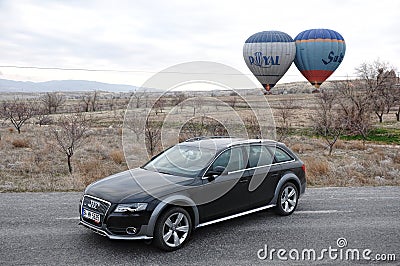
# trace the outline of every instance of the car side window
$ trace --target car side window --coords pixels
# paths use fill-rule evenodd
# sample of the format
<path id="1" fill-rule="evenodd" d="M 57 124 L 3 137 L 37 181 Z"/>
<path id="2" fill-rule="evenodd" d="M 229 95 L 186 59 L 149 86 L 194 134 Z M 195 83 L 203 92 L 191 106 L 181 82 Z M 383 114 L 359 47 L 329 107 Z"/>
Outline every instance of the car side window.
<path id="1" fill-rule="evenodd" d="M 227 172 L 235 171 L 240 170 L 244 168 L 244 162 L 243 158 L 242 149 L 239 147 L 236 148 L 228 149 L 218 156 L 218 157 L 213 163 L 210 169 L 214 170 L 216 166 L 221 166 L 225 168 Z"/>
<path id="2" fill-rule="evenodd" d="M 272 164 L 273 160 L 273 156 L 266 146 L 260 145 L 251 145 L 251 146 L 247 148 L 248 154 L 248 168 L 250 168 Z"/>
<path id="3" fill-rule="evenodd" d="M 279 148 L 276 148 L 275 151 L 275 159 L 277 163 L 289 161 L 293 160 L 293 158 L 284 151 Z"/>

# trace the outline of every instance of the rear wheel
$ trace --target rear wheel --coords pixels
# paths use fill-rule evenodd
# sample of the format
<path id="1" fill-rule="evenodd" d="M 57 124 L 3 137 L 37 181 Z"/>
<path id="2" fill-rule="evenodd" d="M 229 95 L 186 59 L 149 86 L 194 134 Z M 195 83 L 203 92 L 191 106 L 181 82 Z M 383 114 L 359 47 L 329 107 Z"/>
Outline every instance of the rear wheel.
<path id="1" fill-rule="evenodd" d="M 298 189 L 293 183 L 289 182 L 284 185 L 283 186 L 280 191 L 278 196 L 278 200 L 276 208 L 277 213 L 281 215 L 286 216 L 292 214 L 295 210 L 297 206 L 298 198 Z"/>
<path id="2" fill-rule="evenodd" d="M 178 207 L 174 207 L 162 213 L 157 222 L 155 227 L 154 238 L 153 244 L 159 248 L 166 251 L 173 251 L 178 249 L 182 247 L 188 240 L 190 236 L 192 229 L 192 224 L 189 213 L 185 209 Z"/>

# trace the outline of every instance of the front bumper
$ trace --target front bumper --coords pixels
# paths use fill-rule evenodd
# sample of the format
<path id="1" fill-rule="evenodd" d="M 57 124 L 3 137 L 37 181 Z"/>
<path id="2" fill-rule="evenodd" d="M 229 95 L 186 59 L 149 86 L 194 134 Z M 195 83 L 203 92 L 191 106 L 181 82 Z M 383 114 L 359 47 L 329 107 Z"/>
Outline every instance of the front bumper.
<path id="1" fill-rule="evenodd" d="M 90 229 L 96 233 L 100 235 L 108 237 L 109 239 L 118 240 L 142 240 L 151 239 L 154 237 L 145 236 L 147 235 L 142 235 L 142 233 L 143 229 L 147 226 L 142 226 L 141 231 L 136 235 L 132 236 L 128 235 L 115 235 L 107 231 L 107 229 L 99 228 L 96 227 L 81 220 L 79 223 L 79 224 L 84 226 Z"/>
<path id="2" fill-rule="evenodd" d="M 132 214 L 116 213 L 112 211 L 116 205 L 100 198 L 89 195 L 84 195 L 81 200 L 79 208 L 80 212 L 80 220 L 79 224 L 82 225 L 100 235 L 108 237 L 109 239 L 128 240 L 152 239 L 152 234 L 147 234 L 148 226 L 147 224 L 150 216 L 149 212 L 144 211 Z M 86 216 L 83 216 L 83 207 L 87 213 L 87 211 L 98 214 L 100 218 L 98 222 L 95 222 Z M 134 228 L 134 233 L 126 231 L 130 228 Z"/>

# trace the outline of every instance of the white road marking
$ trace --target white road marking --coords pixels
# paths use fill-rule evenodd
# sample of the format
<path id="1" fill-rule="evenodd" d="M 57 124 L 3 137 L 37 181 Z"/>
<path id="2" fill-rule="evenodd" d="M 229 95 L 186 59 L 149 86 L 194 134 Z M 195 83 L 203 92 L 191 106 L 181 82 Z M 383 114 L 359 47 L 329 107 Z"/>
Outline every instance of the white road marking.
<path id="1" fill-rule="evenodd" d="M 302 214 L 322 214 L 339 213 L 349 213 L 353 211 L 347 211 L 331 210 L 318 210 L 312 211 L 314 210 L 311 210 L 307 211 L 296 211 L 293 213 Z"/>
<path id="2" fill-rule="evenodd" d="M 78 220 L 81 218 L 79 217 L 63 217 L 59 218 L 56 218 L 56 220 Z"/>
<path id="3" fill-rule="evenodd" d="M 370 199 L 383 200 L 392 199 L 396 200 L 400 199 L 400 197 L 398 196 L 385 196 L 379 197 L 381 196 L 363 197 L 336 197 L 330 196 L 332 197 L 327 196 L 326 198 L 320 198 L 320 199 L 313 197 L 303 197 L 302 199 L 306 200 L 321 201 L 326 201 L 327 199 L 332 200 L 332 199 L 337 200 L 347 200 L 345 201 L 354 200 L 372 200 Z"/>

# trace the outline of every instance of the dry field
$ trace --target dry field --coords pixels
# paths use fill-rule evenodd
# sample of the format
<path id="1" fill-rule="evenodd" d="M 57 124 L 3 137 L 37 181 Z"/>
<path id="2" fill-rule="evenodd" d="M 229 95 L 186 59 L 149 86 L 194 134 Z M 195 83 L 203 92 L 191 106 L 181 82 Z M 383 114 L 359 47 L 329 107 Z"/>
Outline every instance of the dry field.
<path id="1" fill-rule="evenodd" d="M 98 179 L 127 169 L 122 144 L 122 131 L 124 109 L 88 113 L 93 122 L 90 136 L 76 152 L 72 158 L 73 174 L 69 174 L 65 155 L 60 152 L 55 142 L 49 135 L 49 129 L 52 125 L 41 127 L 35 123 L 35 119 L 31 119 L 23 128 L 20 135 L 8 121 L 0 123 L 0 192 L 23 191 L 82 191 L 86 185 Z M 347 141 L 340 140 L 337 144 L 332 155 L 328 157 L 328 150 L 322 139 L 296 133 L 283 141 L 297 153 L 306 162 L 308 182 L 309 186 L 361 186 L 400 185 L 400 142 L 395 145 L 390 145 L 368 142 L 364 145 L 359 140 Z M 197 107 L 187 105 L 181 108 L 166 107 L 161 116 L 170 116 L 171 127 L 179 130 L 182 123 L 196 111 L 198 115 L 217 116 L 226 122 L 232 118 L 228 107 L 219 106 L 204 99 Z M 315 109 L 313 94 L 298 94 L 296 95 L 276 95 L 268 96 L 268 100 L 274 114 L 281 101 L 291 97 L 296 99 L 296 114 L 290 118 L 290 125 L 295 129 L 302 129 L 310 126 L 309 114 Z M 147 157 L 144 147 L 137 145 L 133 147 L 138 159 L 136 166 L 145 162 Z M 394 121 L 394 117 L 388 115 L 384 126 L 400 129 L 400 123 Z M 176 134 L 172 132 L 166 142 L 168 146 L 174 144 L 177 140 Z M 257 101 L 263 102 L 260 96 L 252 96 L 248 98 L 256 105 Z M 235 109 L 237 113 L 244 113 L 248 111 L 238 105 Z M 143 112 L 144 108 L 135 110 Z M 58 115 L 53 115 L 55 120 Z"/>

